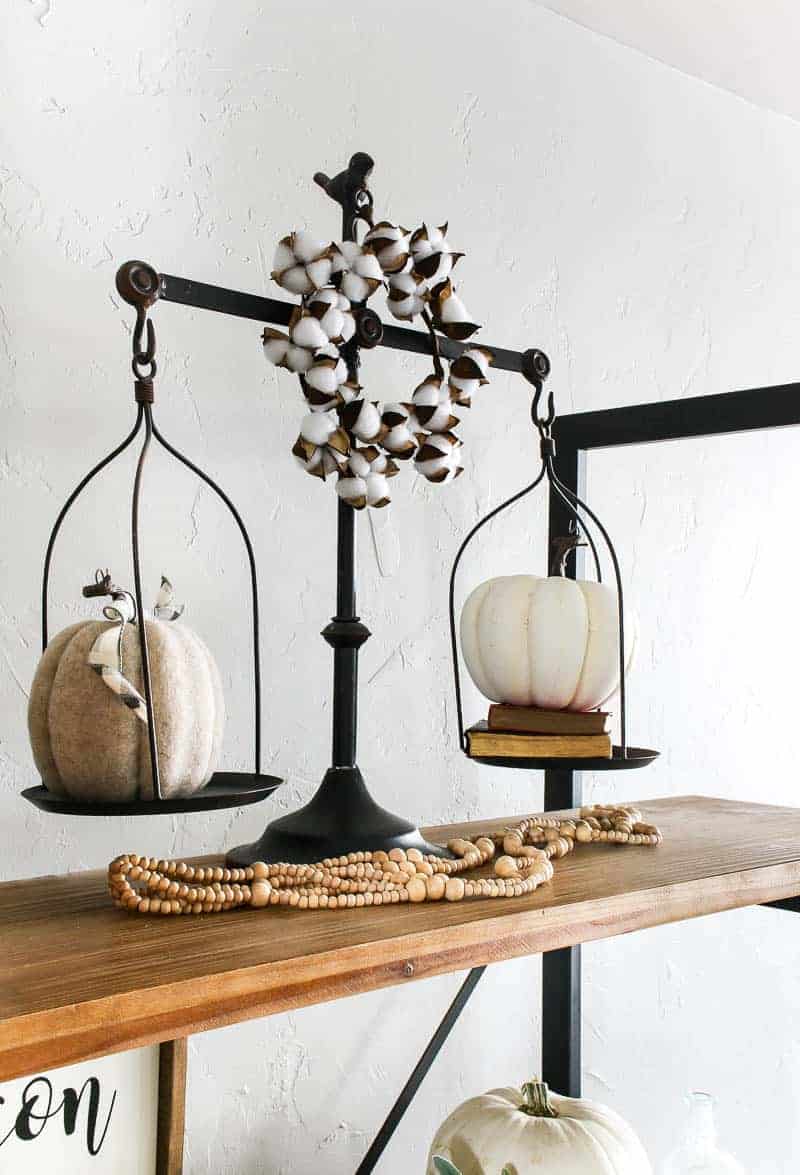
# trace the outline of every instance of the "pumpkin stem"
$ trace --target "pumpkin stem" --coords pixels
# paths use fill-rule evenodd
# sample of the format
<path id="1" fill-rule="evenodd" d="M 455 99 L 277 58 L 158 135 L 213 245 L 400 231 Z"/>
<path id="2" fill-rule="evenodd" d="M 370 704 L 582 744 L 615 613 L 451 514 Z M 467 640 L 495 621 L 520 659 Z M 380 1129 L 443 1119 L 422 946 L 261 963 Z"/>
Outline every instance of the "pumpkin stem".
<path id="1" fill-rule="evenodd" d="M 553 574 L 562 577 L 566 575 L 566 560 L 571 551 L 587 545 L 576 532 L 565 536 L 557 536 L 551 542 L 551 566 L 553 570 Z"/>
<path id="2" fill-rule="evenodd" d="M 549 1089 L 546 1083 L 535 1080 L 522 1085 L 523 1104 L 518 1108 L 526 1114 L 533 1117 L 554 1118 L 558 1117 L 558 1113 L 550 1102 Z"/>

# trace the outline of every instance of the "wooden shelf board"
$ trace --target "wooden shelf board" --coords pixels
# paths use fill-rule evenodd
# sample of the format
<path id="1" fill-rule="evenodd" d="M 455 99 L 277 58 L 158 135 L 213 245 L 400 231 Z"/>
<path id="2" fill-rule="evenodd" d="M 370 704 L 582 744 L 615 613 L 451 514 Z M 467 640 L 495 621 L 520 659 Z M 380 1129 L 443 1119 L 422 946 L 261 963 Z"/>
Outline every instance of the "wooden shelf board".
<path id="1" fill-rule="evenodd" d="M 555 880 L 527 898 L 369 908 L 356 911 L 300 913 L 281 908 L 185 918 L 126 915 L 111 907 L 102 871 L 5 883 L 0 888 L 0 1080 L 248 1019 L 498 960 L 537 953 L 727 909 L 800 895 L 800 810 L 696 797 L 680 797 L 641 803 L 644 816 L 661 826 L 666 841 L 656 849 L 601 845 L 582 848 L 556 864 Z M 442 841 L 511 823 L 508 818 L 424 830 L 429 839 Z"/>

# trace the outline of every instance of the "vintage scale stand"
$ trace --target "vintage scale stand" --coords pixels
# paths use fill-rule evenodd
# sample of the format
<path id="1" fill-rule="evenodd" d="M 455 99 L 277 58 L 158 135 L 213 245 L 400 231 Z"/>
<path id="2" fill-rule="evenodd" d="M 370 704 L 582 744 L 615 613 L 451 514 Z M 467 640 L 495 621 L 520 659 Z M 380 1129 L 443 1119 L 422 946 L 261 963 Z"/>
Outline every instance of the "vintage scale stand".
<path id="1" fill-rule="evenodd" d="M 137 618 L 143 613 L 139 545 L 141 484 L 146 458 L 153 440 L 212 488 L 228 508 L 242 536 L 251 575 L 255 763 L 253 774 L 218 773 L 204 789 L 190 797 L 165 799 L 161 794 L 145 625 L 138 625 L 143 668 L 143 692 L 148 708 L 148 733 L 154 796 L 125 803 L 81 803 L 51 794 L 42 786 L 25 790 L 25 798 L 46 811 L 80 815 L 111 815 L 186 812 L 242 805 L 262 800 L 282 782 L 260 772 L 261 740 L 258 589 L 255 558 L 248 532 L 233 502 L 209 476 L 167 441 L 154 421 L 155 333 L 149 311 L 157 301 L 169 301 L 286 327 L 294 305 L 159 273 L 147 263 L 132 260 L 121 267 L 116 278 L 117 291 L 136 311 L 132 362 L 137 413 L 133 428 L 117 448 L 91 469 L 71 494 L 57 518 L 47 546 L 42 587 L 43 646 L 48 641 L 48 586 L 54 547 L 66 515 L 85 487 L 142 433 L 144 437 L 136 469 L 131 506 L 131 538 Z M 332 763 L 315 795 L 304 808 L 272 822 L 258 841 L 232 850 L 227 857 L 230 866 L 246 866 L 256 860 L 310 862 L 352 851 L 400 847 L 448 857 L 448 849 L 425 842 L 414 823 L 385 811 L 371 796 L 356 762 L 359 647 L 371 636 L 356 611 L 356 514 L 350 505 L 337 498 L 337 609 L 322 635 L 334 650 Z M 468 751 L 463 722 L 454 615 L 454 575 L 468 543 L 490 519 L 534 489 L 545 477 L 571 515 L 570 529 L 578 527 L 588 536 L 600 575 L 596 546 L 585 526 L 590 517 L 609 546 L 619 593 L 620 632 L 623 627 L 623 601 L 616 554 L 600 521 L 558 476 L 552 431 L 555 419 L 551 394 L 546 416 L 538 415 L 543 383 L 551 369 L 546 354 L 534 348 L 521 353 L 491 346 L 494 368 L 519 373 L 535 388 L 532 416 L 541 437 L 542 467 L 534 483 L 489 514 L 469 533 L 456 558 L 450 587 L 450 613 L 460 746 Z M 371 225 L 373 198 L 367 184 L 373 160 L 357 152 L 346 169 L 331 179 L 319 172 L 314 179 L 342 208 L 342 239 L 356 241 L 358 221 Z M 356 378 L 362 351 L 380 345 L 420 354 L 433 353 L 428 334 L 382 323 L 376 312 L 362 304 L 354 307 L 357 334 L 343 349 L 350 377 Z M 541 768 L 632 768 L 651 762 L 656 753 L 626 746 L 624 658 L 620 641 L 621 693 L 621 742 L 610 761 L 483 760 L 506 767 Z M 440 353 L 449 360 L 459 357 L 466 345 L 443 337 L 438 340 Z M 86 592 L 101 595 L 110 585 L 101 583 Z"/>

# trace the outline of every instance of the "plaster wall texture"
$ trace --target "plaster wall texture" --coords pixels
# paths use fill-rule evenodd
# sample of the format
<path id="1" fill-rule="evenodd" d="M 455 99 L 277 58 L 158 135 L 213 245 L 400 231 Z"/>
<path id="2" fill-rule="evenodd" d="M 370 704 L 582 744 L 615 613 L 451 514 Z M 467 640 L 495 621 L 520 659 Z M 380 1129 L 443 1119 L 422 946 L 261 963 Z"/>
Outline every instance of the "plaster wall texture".
<path id="1" fill-rule="evenodd" d="M 334 491 L 299 473 L 289 454 L 303 406 L 290 377 L 265 367 L 255 324 L 165 305 L 155 309 L 160 353 L 158 415 L 165 434 L 212 472 L 233 496 L 252 530 L 264 588 L 265 763 L 288 781 L 270 804 L 240 812 L 107 823 L 45 817 L 16 798 L 34 778 L 25 731 L 27 693 L 38 655 L 38 581 L 46 534 L 62 499 L 90 462 L 122 438 L 132 416 L 128 353 L 131 314 L 113 292 L 116 265 L 138 255 L 165 271 L 267 294 L 273 242 L 295 226 L 335 235 L 336 213 L 309 180 L 362 148 L 378 159 L 373 184 L 378 210 L 404 223 L 450 220 L 466 303 L 486 326 L 482 341 L 549 351 L 558 408 L 567 411 L 787 382 L 798 375 L 800 128 L 528 3 L 371 5 L 363 8 L 204 0 L 67 7 L 56 0 L 15 0 L 7 6 L 0 91 L 4 139 L 0 157 L 0 647 L 2 876 L 100 867 L 123 847 L 172 856 L 219 849 L 254 837 L 268 817 L 301 804 L 315 788 L 329 757 L 330 653 L 317 634 L 334 608 Z M 658 765 L 634 777 L 586 779 L 590 799 L 702 792 L 781 803 L 796 802 L 796 556 L 790 511 L 799 487 L 795 435 L 787 432 L 593 455 L 588 465 L 591 499 L 615 535 L 641 628 L 630 727 L 634 741 L 664 749 Z M 799 938 L 791 916 L 759 909 L 661 929 L 585 948 L 585 1089 L 633 1121 L 656 1161 L 674 1144 L 690 1087 L 717 1094 L 722 1133 L 748 1169 L 767 1175 L 793 1171 L 800 1146 Z M 540 780 L 470 766 L 456 752 L 446 630 L 446 576 L 460 537 L 484 510 L 525 483 L 537 450 L 527 425 L 528 388 L 497 373 L 464 421 L 466 476 L 441 491 L 404 470 L 378 532 L 385 567 L 380 573 L 368 517 L 361 517 L 361 613 L 375 634 L 364 650 L 360 763 L 382 803 L 426 822 L 537 810 Z M 186 1169 L 191 1175 L 352 1171 L 460 980 L 453 975 L 199 1036 L 192 1041 Z M 245 767 L 250 747 L 244 568 L 236 537 L 207 491 L 157 457 L 146 482 L 145 582 L 169 574 L 192 622 L 218 654 L 230 705 L 227 763 Z M 540 963 L 533 958 L 495 966 L 486 976 L 380 1167 L 386 1175 L 423 1169 L 427 1144 L 441 1118 L 467 1094 L 527 1078 L 538 1069 Z M 54 630 L 85 613 L 78 589 L 98 564 L 130 578 L 125 516 L 131 461 L 107 476 L 66 528 L 53 576 Z M 543 567 L 541 502 L 495 527 L 464 570 L 464 592 L 487 575 Z M 375 399 L 404 399 L 426 370 L 419 360 L 379 351 L 366 357 L 363 376 Z"/>

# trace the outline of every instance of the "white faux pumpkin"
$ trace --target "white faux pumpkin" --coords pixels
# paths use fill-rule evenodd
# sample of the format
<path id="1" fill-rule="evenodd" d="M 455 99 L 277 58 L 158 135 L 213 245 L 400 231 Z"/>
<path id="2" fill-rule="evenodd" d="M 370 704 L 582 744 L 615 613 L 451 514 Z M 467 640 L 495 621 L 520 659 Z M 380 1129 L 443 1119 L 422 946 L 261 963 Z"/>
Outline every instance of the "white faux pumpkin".
<path id="1" fill-rule="evenodd" d="M 39 662 L 30 695 L 28 721 L 34 759 L 45 786 L 52 792 L 83 801 L 124 801 L 153 798 L 147 726 L 89 664 L 91 650 L 102 633 L 119 627 L 106 621 L 88 620 L 71 625 L 52 639 Z M 206 784 L 217 766 L 224 728 L 225 712 L 220 676 L 213 657 L 203 642 L 186 624 L 146 620 L 162 796 L 190 795 Z M 138 627 L 129 623 L 122 634 L 122 660 L 125 676 L 139 693 L 143 693 Z"/>
<path id="2" fill-rule="evenodd" d="M 479 690 L 489 701 L 548 709 L 590 710 L 601 706 L 615 691 L 619 683 L 619 630 L 616 591 L 604 584 L 555 576 L 544 578 L 531 575 L 517 575 L 491 579 L 479 585 L 469 596 L 462 611 L 460 630 L 462 650 L 470 676 Z"/>
<path id="3" fill-rule="evenodd" d="M 611 1109 L 594 1102 L 551 1094 L 545 1084 L 531 1081 L 520 1090 L 513 1088 L 497 1089 L 464 1102 L 442 1123 L 431 1147 L 427 1169 L 428 1175 L 437 1175 L 437 1170 L 447 1169 L 446 1165 L 434 1165 L 434 1157 L 440 1156 L 452 1163 L 461 1175 L 497 1175 L 506 1170 L 513 1175 L 526 1175 L 535 1171 L 539 1175 L 652 1175 L 651 1165 L 639 1140 L 630 1126 Z"/>

